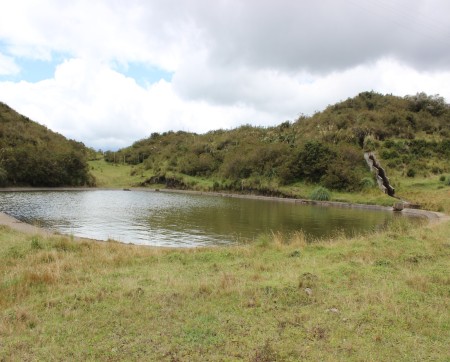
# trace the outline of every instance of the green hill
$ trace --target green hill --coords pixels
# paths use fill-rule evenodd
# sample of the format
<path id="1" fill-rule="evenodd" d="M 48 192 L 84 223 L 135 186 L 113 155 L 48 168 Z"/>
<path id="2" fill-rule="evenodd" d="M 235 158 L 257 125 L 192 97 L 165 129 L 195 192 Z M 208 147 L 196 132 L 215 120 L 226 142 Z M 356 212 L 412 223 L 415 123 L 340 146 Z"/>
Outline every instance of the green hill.
<path id="1" fill-rule="evenodd" d="M 82 143 L 70 140 L 19 114 L 4 103 L 0 103 L 0 186 L 73 186 L 92 185 L 95 181 L 89 173 L 87 161 L 88 150 Z"/>
<path id="2" fill-rule="evenodd" d="M 210 190 L 234 190 L 274 194 L 282 187 L 300 182 L 321 185 L 334 190 L 357 191 L 373 184 L 373 179 L 363 158 L 364 151 L 375 151 L 388 173 L 407 177 L 435 175 L 450 171 L 450 106 L 440 96 L 429 96 L 423 93 L 403 98 L 391 95 L 384 95 L 373 92 L 364 92 L 355 97 L 328 107 L 310 117 L 301 116 L 294 122 L 286 121 L 278 126 L 265 128 L 246 125 L 232 130 L 217 130 L 202 134 L 179 132 L 154 133 L 149 137 L 117 152 L 107 152 L 104 157 L 108 162 L 134 165 L 133 173 L 151 172 L 154 176 L 145 178 L 140 184 L 163 183 L 170 187 L 193 188 L 205 179 Z"/>

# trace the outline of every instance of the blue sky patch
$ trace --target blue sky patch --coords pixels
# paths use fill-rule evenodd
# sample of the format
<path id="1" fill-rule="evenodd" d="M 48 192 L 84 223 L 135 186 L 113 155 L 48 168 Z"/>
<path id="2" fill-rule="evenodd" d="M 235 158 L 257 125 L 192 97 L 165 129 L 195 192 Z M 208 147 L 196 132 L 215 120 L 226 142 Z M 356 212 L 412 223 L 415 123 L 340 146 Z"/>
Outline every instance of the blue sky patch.
<path id="1" fill-rule="evenodd" d="M 9 55 L 4 46 L 0 45 L 0 50 L 4 55 L 11 56 L 16 64 L 20 69 L 17 74 L 7 75 L 0 75 L 0 81 L 14 81 L 12 82 L 24 81 L 34 83 L 47 79 L 50 79 L 54 77 L 55 70 L 58 64 L 62 63 L 67 56 L 63 54 L 52 54 L 51 60 L 46 60 L 32 59 L 25 57 L 16 57 Z"/>
<path id="2" fill-rule="evenodd" d="M 131 62 L 124 66 L 118 65 L 115 70 L 117 71 L 125 75 L 125 76 L 133 78 L 137 84 L 144 87 L 147 85 L 155 83 L 163 79 L 170 82 L 174 73 L 169 72 L 155 66 L 147 65 L 149 64 L 135 62 Z"/>
<path id="3" fill-rule="evenodd" d="M 15 75 L 16 80 L 24 80 L 33 83 L 41 81 L 47 79 L 53 78 L 55 72 L 56 66 L 61 62 L 54 58 L 50 61 L 35 60 L 23 58 L 15 59 L 17 65 L 21 68 L 19 74 Z"/>

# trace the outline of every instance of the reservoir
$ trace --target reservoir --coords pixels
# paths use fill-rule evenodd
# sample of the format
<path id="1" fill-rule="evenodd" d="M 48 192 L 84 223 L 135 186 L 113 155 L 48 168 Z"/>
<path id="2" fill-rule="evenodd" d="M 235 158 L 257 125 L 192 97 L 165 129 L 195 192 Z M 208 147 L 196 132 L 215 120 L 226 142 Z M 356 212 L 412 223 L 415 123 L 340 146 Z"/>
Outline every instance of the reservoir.
<path id="1" fill-rule="evenodd" d="M 303 205 L 291 202 L 192 194 L 144 191 L 100 190 L 91 191 L 38 191 L 0 192 L 0 210 L 22 221 L 64 234 L 101 240 L 113 239 L 121 242 L 155 246 L 188 247 L 222 245 L 251 241 L 263 234 L 282 232 L 287 234 L 303 230 L 309 241 L 327 237 L 342 233 L 349 235 L 364 233 L 383 228 L 395 218 L 395 214 L 385 211 Z"/>

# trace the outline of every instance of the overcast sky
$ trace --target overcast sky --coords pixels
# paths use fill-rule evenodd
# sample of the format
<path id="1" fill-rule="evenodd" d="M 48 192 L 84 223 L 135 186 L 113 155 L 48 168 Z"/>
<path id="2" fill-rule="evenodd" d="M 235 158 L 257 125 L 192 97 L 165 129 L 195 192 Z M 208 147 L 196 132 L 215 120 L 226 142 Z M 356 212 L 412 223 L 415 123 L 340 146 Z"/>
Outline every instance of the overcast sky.
<path id="1" fill-rule="evenodd" d="M 328 105 L 370 90 L 402 96 L 423 91 L 450 99 L 450 0 L 214 0 L 0 0 L 0 100 L 32 119 L 70 138 L 84 142 L 87 146 L 106 150 L 124 147 L 155 132 L 174 130 L 201 132 L 221 128 L 228 129 L 244 124 L 263 126 L 273 125 L 324 109 Z"/>

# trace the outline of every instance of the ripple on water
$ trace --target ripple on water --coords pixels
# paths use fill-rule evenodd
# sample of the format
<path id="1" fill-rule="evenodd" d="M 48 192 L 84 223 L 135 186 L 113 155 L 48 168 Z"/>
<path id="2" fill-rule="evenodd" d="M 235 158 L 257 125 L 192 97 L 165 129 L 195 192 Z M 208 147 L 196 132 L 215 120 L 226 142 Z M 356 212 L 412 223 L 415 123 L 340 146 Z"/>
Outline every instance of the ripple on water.
<path id="1" fill-rule="evenodd" d="M 149 245 L 186 247 L 220 245 L 234 243 L 238 240 L 253 240 L 260 234 L 280 231 L 286 233 L 302 230 L 313 238 L 320 238 L 335 234 L 339 231 L 348 234 L 366 232 L 386 226 L 393 218 L 392 213 L 382 211 L 329 208 L 271 201 L 219 197 L 158 192 L 134 191 L 93 190 L 89 191 L 0 192 L 0 210 L 23 221 L 36 224 L 62 233 L 102 240 L 114 239 L 122 242 Z"/>

